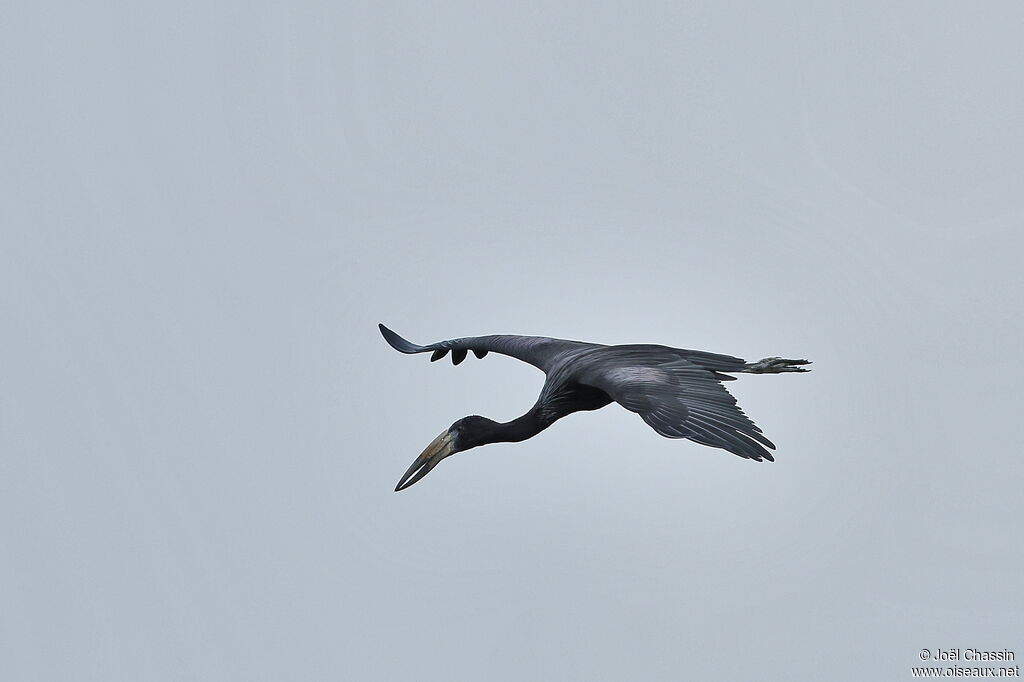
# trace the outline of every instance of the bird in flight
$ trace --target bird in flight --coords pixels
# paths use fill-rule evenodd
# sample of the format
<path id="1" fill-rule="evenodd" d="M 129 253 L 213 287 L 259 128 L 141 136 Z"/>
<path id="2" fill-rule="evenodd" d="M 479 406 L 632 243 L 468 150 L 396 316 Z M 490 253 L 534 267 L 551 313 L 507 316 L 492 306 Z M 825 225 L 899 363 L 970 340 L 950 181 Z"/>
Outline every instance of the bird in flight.
<path id="1" fill-rule="evenodd" d="M 770 451 L 776 448 L 738 406 L 735 399 L 720 382 L 736 379 L 730 373 L 769 374 L 810 371 L 803 367 L 811 362 L 771 357 L 752 363 L 728 355 L 645 344 L 612 346 L 535 336 L 497 335 L 451 339 L 423 346 L 411 343 L 380 323 L 382 337 L 396 350 L 408 354 L 431 352 L 431 362 L 442 359 L 450 352 L 454 366 L 465 360 L 470 350 L 480 360 L 491 351 L 532 364 L 547 375 L 537 403 L 523 415 L 504 424 L 476 415 L 461 418 L 435 438 L 402 476 L 394 491 L 400 491 L 418 482 L 442 460 L 454 454 L 483 445 L 500 442 L 519 442 L 538 434 L 559 419 L 574 412 L 596 410 L 614 402 L 635 413 L 661 435 L 670 438 L 684 438 L 757 461 L 775 461 Z"/>

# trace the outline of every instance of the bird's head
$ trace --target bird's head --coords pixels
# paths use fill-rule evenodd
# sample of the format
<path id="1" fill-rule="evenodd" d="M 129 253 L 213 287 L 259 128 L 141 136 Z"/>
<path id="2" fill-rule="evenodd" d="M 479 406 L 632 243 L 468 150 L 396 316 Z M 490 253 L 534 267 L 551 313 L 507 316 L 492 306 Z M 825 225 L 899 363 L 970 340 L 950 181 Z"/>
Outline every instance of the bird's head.
<path id="1" fill-rule="evenodd" d="M 458 420 L 440 434 L 431 442 L 403 475 L 395 489 L 398 492 L 416 483 L 425 476 L 442 460 L 452 455 L 490 442 L 486 438 L 487 434 L 492 432 L 497 423 L 484 417 L 473 415 Z"/>

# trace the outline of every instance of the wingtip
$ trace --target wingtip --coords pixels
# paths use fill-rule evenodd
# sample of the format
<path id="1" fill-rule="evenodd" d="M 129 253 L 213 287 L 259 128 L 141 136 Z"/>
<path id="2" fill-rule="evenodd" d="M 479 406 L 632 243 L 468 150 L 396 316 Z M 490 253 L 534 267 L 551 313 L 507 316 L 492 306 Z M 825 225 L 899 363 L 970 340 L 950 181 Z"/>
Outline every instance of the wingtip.
<path id="1" fill-rule="evenodd" d="M 378 323 L 379 330 L 386 342 L 396 350 L 403 353 L 415 353 L 424 351 L 422 347 L 412 343 L 402 337 L 387 327 L 382 323 Z"/>

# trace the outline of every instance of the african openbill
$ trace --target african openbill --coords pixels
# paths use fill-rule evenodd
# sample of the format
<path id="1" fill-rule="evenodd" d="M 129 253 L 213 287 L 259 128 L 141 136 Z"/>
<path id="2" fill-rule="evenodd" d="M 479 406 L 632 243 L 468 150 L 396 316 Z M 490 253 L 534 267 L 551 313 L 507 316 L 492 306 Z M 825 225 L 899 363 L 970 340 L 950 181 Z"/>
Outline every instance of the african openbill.
<path id="1" fill-rule="evenodd" d="M 401 478 L 395 490 L 400 491 L 416 483 L 447 456 L 479 446 L 499 442 L 520 442 L 539 433 L 557 420 L 573 412 L 599 409 L 614 401 L 636 413 L 658 433 L 669 438 L 686 438 L 701 444 L 721 448 L 746 459 L 775 461 L 770 451 L 776 448 L 741 410 L 721 382 L 737 378 L 726 373 L 769 373 L 804 372 L 809 361 L 771 357 L 752 363 L 727 355 L 655 345 L 604 345 L 544 337 L 505 335 L 458 338 L 423 346 L 411 343 L 380 323 L 379 328 L 387 343 L 404 354 L 431 352 L 432 363 L 451 352 L 453 364 L 459 365 L 471 350 L 478 359 L 492 351 L 522 360 L 544 371 L 547 377 L 536 404 L 525 414 L 505 424 L 477 415 L 461 418 L 432 441 Z"/>

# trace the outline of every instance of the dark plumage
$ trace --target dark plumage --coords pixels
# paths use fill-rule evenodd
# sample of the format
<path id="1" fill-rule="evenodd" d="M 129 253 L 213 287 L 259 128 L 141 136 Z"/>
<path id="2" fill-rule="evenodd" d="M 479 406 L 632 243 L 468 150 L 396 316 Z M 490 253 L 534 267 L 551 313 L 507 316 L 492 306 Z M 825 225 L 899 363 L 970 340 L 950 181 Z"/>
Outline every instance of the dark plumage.
<path id="1" fill-rule="evenodd" d="M 721 382 L 736 379 L 727 373 L 768 373 L 805 372 L 808 361 L 769 357 L 754 363 L 726 355 L 654 345 L 625 345 L 611 346 L 541 337 L 505 335 L 458 338 L 423 346 L 411 343 L 380 323 L 379 328 L 386 341 L 397 350 L 406 354 L 431 352 L 431 361 L 439 360 L 451 352 L 453 364 L 459 365 L 471 350 L 478 359 L 493 351 L 522 360 L 544 371 L 547 377 L 536 404 L 524 415 L 504 424 L 476 415 L 457 420 L 428 446 L 397 484 L 396 491 L 407 488 L 422 478 L 442 459 L 454 453 L 495 442 L 517 442 L 531 437 L 572 412 L 598 409 L 614 401 L 636 413 L 658 433 L 668 438 L 685 438 L 757 461 L 775 461 L 770 451 L 776 448 L 743 412 Z"/>

